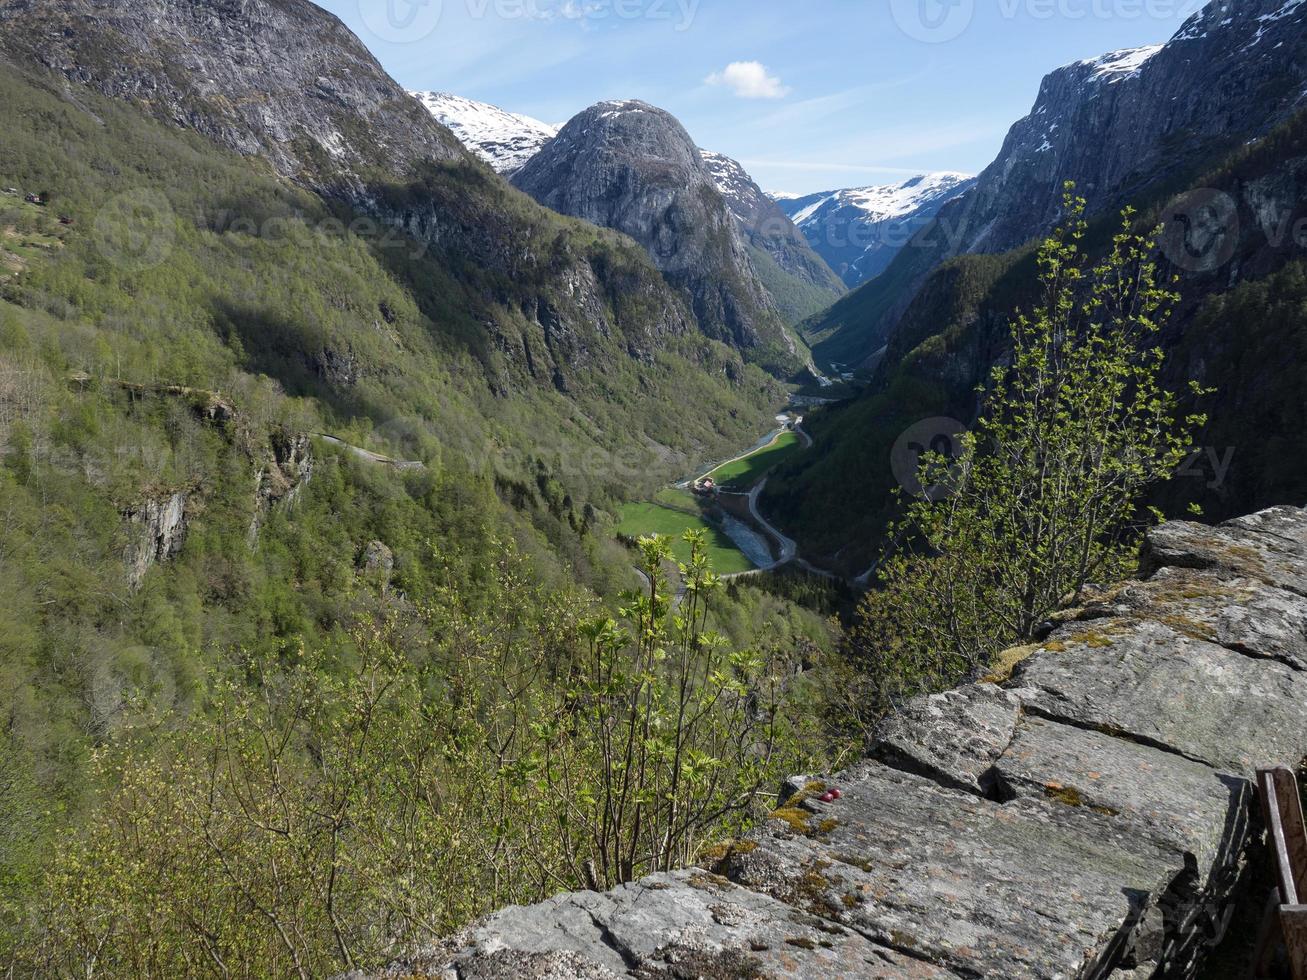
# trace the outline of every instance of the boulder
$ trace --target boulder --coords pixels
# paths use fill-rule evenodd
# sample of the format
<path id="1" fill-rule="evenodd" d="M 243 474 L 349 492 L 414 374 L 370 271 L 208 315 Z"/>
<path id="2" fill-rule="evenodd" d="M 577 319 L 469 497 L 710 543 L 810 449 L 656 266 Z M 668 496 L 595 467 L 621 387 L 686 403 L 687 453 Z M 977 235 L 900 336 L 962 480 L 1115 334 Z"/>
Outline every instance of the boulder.
<path id="1" fill-rule="evenodd" d="M 449 941 L 392 966 L 389 971 L 372 976 L 432 976 L 472 980 L 538 980 L 627 977 L 655 980 L 782 977 L 823 979 L 856 975 L 894 980 L 946 980 L 957 975 L 872 942 L 856 932 L 820 917 L 807 915 L 764 894 L 744 889 L 708 872 L 693 870 L 659 875 L 603 893 L 583 892 L 562 895 L 533 906 L 510 908 L 491 916 Z"/>
<path id="2" fill-rule="evenodd" d="M 1185 634 L 1162 622 L 1113 619 L 1086 624 L 1071 624 L 1056 631 L 1044 649 L 1019 665 L 1014 675 L 1025 707 L 1046 717 L 1158 747 L 1230 773 L 1251 776 L 1258 767 L 1297 762 L 1307 756 L 1307 676 L 1275 661 L 1251 657 Z"/>
<path id="3" fill-rule="evenodd" d="M 1012 739 L 1023 705 L 1019 697 L 992 684 L 972 684 L 951 691 L 915 698 L 877 727 L 871 753 L 874 758 L 897 768 L 927 776 L 944 785 L 986 796 L 993 790 L 993 765 Z"/>

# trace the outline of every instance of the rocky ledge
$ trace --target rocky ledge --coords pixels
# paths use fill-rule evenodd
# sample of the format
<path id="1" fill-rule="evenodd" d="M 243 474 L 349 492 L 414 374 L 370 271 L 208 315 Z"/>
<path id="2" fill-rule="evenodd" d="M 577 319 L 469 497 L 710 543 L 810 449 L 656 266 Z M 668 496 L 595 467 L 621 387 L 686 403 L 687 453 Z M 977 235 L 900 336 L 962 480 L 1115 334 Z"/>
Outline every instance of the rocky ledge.
<path id="1" fill-rule="evenodd" d="M 1256 831 L 1250 804 L 1256 767 L 1301 762 L 1307 749 L 1307 511 L 1278 508 L 1214 528 L 1174 522 L 1149 534 L 1139 580 L 1105 590 L 1062 616 L 1044 643 L 1010 652 L 1010 673 L 914 702 L 883 724 L 870 759 L 830 780 L 804 781 L 772 820 L 704 868 L 657 876 L 607 893 L 581 892 L 498 913 L 380 975 L 452 978 L 947 978 L 1128 978 L 1192 976 L 1223 931 Z M 833 803 L 818 799 L 828 783 L 843 792 Z"/>

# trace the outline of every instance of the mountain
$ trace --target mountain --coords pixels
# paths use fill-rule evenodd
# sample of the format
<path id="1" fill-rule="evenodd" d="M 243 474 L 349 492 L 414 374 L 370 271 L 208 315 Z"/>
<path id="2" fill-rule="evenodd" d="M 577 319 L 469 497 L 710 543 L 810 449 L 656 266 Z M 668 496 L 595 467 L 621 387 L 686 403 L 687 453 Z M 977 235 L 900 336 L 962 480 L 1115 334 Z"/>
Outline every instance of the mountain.
<path id="1" fill-rule="evenodd" d="M 786 323 L 795 323 L 826 307 L 844 292 L 844 285 L 819 256 L 811 250 L 803 237 L 738 162 L 720 154 L 699 150 L 703 164 L 736 221 L 754 266 L 751 276 L 760 282 Z M 448 94 L 414 92 L 414 96 L 471 151 L 503 175 L 511 177 L 543 149 L 557 134 L 559 129 L 491 105 Z M 698 172 L 692 178 L 702 184 L 704 173 Z"/>
<path id="2" fill-rule="evenodd" d="M 1065 66 L 1045 77 L 1032 112 L 1012 127 L 998 156 L 952 216 L 965 230 L 961 251 L 996 252 L 1012 249 L 1047 231 L 1058 218 L 1062 183 L 1073 180 L 1092 214 L 1115 210 L 1165 181 L 1181 181 L 1225 151 L 1266 134 L 1307 103 L 1307 6 L 1299 0 L 1215 0 L 1191 18 L 1167 44 L 1114 52 Z"/>
<path id="3" fill-rule="evenodd" d="M 508 112 L 495 106 L 447 93 L 411 92 L 432 115 L 435 119 L 454 133 L 465 146 L 499 173 L 510 175 L 521 167 L 558 133 L 558 128 L 527 116 Z"/>
<path id="4" fill-rule="evenodd" d="M 101 0 L 67 3 L 3 0 L 0 11 L 0 187 L 50 191 L 49 212 L 0 193 L 0 368 L 41 392 L 24 423 L 40 448 L 32 487 L 63 486 L 70 519 L 102 530 L 80 550 L 103 597 L 126 582 L 119 555 L 235 564 L 248 581 L 246 541 L 268 525 L 267 502 L 288 497 L 311 433 L 330 432 L 383 458 L 426 461 L 432 482 L 410 504 L 438 523 L 484 509 L 491 528 L 556 580 L 629 579 L 629 561 L 597 530 L 605 515 L 696 461 L 751 441 L 781 395 L 778 384 L 728 346 L 703 337 L 685 300 L 628 238 L 545 210 L 495 174 L 387 75 L 342 22 L 305 0 Z M 343 567 L 381 531 L 336 513 L 337 540 L 313 545 Z M 83 413 L 99 427 L 65 451 L 53 426 L 62 412 Z M 167 545 L 135 540 L 167 514 Z M 245 595 L 231 578 L 210 593 L 239 606 Z M 0 414 L 0 444 L 8 454 L 11 413 L 6 401 Z M 105 448 L 111 431 L 141 455 Z M 105 645 L 136 643 L 127 623 Z M 315 584 L 292 603 L 313 603 L 324 594 Z M 90 623 L 103 621 L 101 611 L 79 606 Z M 31 629 L 45 630 L 48 617 L 36 610 Z M 341 501 L 317 500 L 327 515 Z"/>
<path id="5" fill-rule="evenodd" d="M 776 199 L 780 208 L 803 233 L 811 247 L 853 288 L 883 272 L 900 249 L 937 214 L 944 205 L 966 192 L 973 184 L 974 178 L 959 173 L 944 172 L 914 176 L 900 183 L 822 192 L 803 196 L 789 195 Z"/>
<path id="6" fill-rule="evenodd" d="M 0 52 L 53 70 L 73 83 L 128 101 L 172 125 L 190 129 L 237 153 L 264 161 L 276 174 L 422 244 L 425 260 L 459 293 L 457 318 L 444 311 L 437 318 L 447 324 L 466 318 L 478 324 L 458 331 L 480 350 L 491 389 L 504 392 L 528 384 L 575 391 L 578 373 L 610 370 L 616 360 L 650 362 L 696 328 L 687 306 L 643 257 L 617 237 L 596 240 L 593 232 L 543 210 L 507 186 L 465 150 L 457 138 L 393 80 L 338 19 L 304 0 L 203 0 L 51 4 L 25 1 L 0 4 Z M 716 365 L 719 354 L 703 347 L 697 355 Z"/>
<path id="7" fill-rule="evenodd" d="M 513 184 L 550 209 L 625 233 L 646 250 L 668 281 L 685 295 L 704 334 L 733 345 L 773 370 L 790 373 L 802 368 L 808 358 L 789 333 L 779 307 L 758 274 L 738 220 L 718 190 L 712 173 L 695 143 L 677 119 L 665 111 L 640 101 L 611 101 L 597 104 L 577 115 L 511 179 Z"/>
<path id="8" fill-rule="evenodd" d="M 795 323 L 825 307 L 844 292 L 844 285 L 825 260 L 812 248 L 781 207 L 761 189 L 740 163 L 720 153 L 701 150 L 701 156 L 726 204 L 734 215 L 753 252 L 756 267 L 788 322 Z M 770 270 L 773 263 L 780 273 Z"/>
<path id="9" fill-rule="evenodd" d="M 1302 470 L 1285 462 L 1304 452 L 1302 399 L 1294 380 L 1307 353 L 1307 265 L 1292 232 L 1307 211 L 1307 3 L 1259 0 L 1209 4 L 1161 48 L 1115 53 L 1058 69 L 1045 80 L 1033 112 L 1014 126 L 999 157 L 965 196 L 951 203 L 881 275 L 803 326 L 817 358 L 863 362 L 876 372 L 864 395 L 809 417 L 806 426 L 817 448 L 772 477 L 763 503 L 810 554 L 822 554 L 849 570 L 865 569 L 879 548 L 881 529 L 893 509 L 889 452 L 901 434 L 924 418 L 949 417 L 970 421 L 978 409 L 975 389 L 1004 356 L 1011 312 L 1036 301 L 1031 246 L 1056 223 L 1062 182 L 1071 179 L 1090 202 L 1092 246 L 1101 250 L 1119 224 L 1118 208 L 1133 205 L 1140 229 L 1168 224 L 1161 256 L 1185 299 L 1160 340 L 1169 357 L 1167 384 L 1182 392 L 1191 378 L 1217 391 L 1193 406 L 1211 416 L 1199 453 L 1156 499 L 1173 516 L 1195 502 L 1214 518 L 1307 497 Z M 941 227 L 960 237 L 960 255 Z"/>
<path id="10" fill-rule="evenodd" d="M 703 337 L 685 301 L 629 238 L 544 209 L 481 163 L 382 71 L 340 21 L 302 0 L 0 0 L 0 623 L 0 974 L 334 976 L 379 959 L 381 952 L 510 899 L 477 873 L 483 820 L 450 820 L 450 800 L 486 801 L 485 781 L 509 780 L 495 723 L 523 706 L 510 691 L 555 689 L 567 705 L 588 659 L 587 625 L 622 613 L 635 559 L 613 534 L 620 509 L 708 459 L 723 458 L 770 426 L 783 388 L 731 348 Z M 824 634 L 816 615 L 798 621 L 789 603 L 745 586 L 716 594 L 706 623 L 739 649 L 807 652 Z M 248 755 L 257 741 L 274 753 L 200 801 L 169 794 L 207 785 L 195 765 Z M 322 849 L 321 819 L 420 860 Z M 361 764 L 346 793 L 376 802 L 378 819 L 341 815 L 340 749 Z M 433 832 L 400 838 L 387 830 L 415 812 L 398 798 L 421 783 Z M 321 869 L 350 866 L 381 885 L 325 886 Z M 412 782 L 380 775 L 380 757 L 420 759 Z M 505 857 L 532 898 L 549 886 L 515 856 Z M 129 812 L 172 839 L 116 829 Z M 523 839 L 548 841 L 553 822 L 513 826 Z M 402 730 L 426 733 L 412 756 L 396 740 Z M 311 892 L 329 912 L 299 913 Z M 74 897 L 71 879 L 97 883 Z M 421 920 L 394 908 L 432 908 Z"/>
<path id="11" fill-rule="evenodd" d="M 960 253 L 1003 253 L 1045 235 L 1059 219 L 1063 183 L 1074 181 L 1092 216 L 1109 213 L 1169 188 L 1176 189 L 1231 151 L 1265 135 L 1307 103 L 1307 6 L 1297 0 L 1212 0 L 1164 45 L 1116 52 L 1061 67 L 1044 78 L 1031 113 L 1013 125 L 995 161 L 980 174 L 970 191 L 951 203 L 897 255 L 887 271 L 805 325 L 802 332 L 820 362 L 869 363 L 886 344 L 909 303 L 939 264 Z"/>

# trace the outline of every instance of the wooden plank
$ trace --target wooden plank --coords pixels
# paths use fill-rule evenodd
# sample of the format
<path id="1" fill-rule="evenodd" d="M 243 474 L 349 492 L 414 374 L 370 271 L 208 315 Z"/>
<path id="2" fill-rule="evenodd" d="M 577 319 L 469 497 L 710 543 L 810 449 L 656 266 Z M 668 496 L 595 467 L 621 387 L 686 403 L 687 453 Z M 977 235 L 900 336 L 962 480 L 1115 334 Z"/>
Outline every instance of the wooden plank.
<path id="1" fill-rule="evenodd" d="M 1285 830 L 1280 788 L 1283 782 L 1282 778 L 1277 777 L 1278 770 L 1259 770 L 1258 781 L 1269 846 L 1275 863 L 1280 892 L 1281 905 L 1298 906 L 1297 879 L 1291 861 L 1290 850 Z"/>
<path id="2" fill-rule="evenodd" d="M 1279 945 L 1280 925 L 1278 888 L 1270 889 L 1259 929 L 1251 969 L 1248 975 L 1248 980 L 1266 980 L 1271 977 Z"/>
<path id="3" fill-rule="evenodd" d="M 1280 922 L 1294 980 L 1307 980 L 1307 906 L 1280 906 Z"/>
<path id="4" fill-rule="evenodd" d="M 1259 770 L 1257 778 L 1268 842 L 1275 864 L 1278 883 L 1278 922 L 1294 980 L 1307 980 L 1307 905 L 1299 904 L 1301 896 L 1307 896 L 1307 826 L 1304 822 L 1301 796 L 1295 772 L 1287 767 Z M 1263 929 L 1254 963 L 1254 976 L 1262 975 L 1269 962 L 1270 952 L 1268 937 Z"/>
<path id="5" fill-rule="evenodd" d="M 1307 899 L 1307 827 L 1304 823 L 1301 794 L 1295 773 L 1287 767 L 1279 767 L 1271 772 L 1275 782 L 1281 818 L 1290 865 L 1294 878 L 1295 890 L 1300 899 Z M 1297 904 L 1292 901 L 1285 904 Z"/>

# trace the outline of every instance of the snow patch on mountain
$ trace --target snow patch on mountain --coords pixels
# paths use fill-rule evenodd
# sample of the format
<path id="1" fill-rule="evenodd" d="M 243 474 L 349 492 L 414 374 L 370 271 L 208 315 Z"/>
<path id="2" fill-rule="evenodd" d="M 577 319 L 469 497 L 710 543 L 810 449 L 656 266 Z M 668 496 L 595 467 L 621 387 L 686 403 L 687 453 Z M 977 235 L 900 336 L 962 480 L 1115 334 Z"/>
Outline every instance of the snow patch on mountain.
<path id="1" fill-rule="evenodd" d="M 411 93 L 440 122 L 452 131 L 465 146 L 501 174 L 511 174 L 519 169 L 558 133 L 558 128 L 525 115 L 512 113 L 495 106 L 448 93 L 415 91 Z"/>
<path id="2" fill-rule="evenodd" d="M 941 197 L 946 201 L 958 195 L 972 179 L 971 175 L 953 172 L 939 172 L 915 176 L 898 184 L 878 185 L 825 192 L 805 197 L 785 198 L 782 206 L 800 228 L 817 218 L 822 211 L 832 205 L 855 208 L 873 220 L 880 221 L 914 215 L 925 206 L 939 201 Z M 794 202 L 799 202 L 802 206 L 791 211 Z"/>
<path id="3" fill-rule="evenodd" d="M 738 203 L 749 199 L 758 192 L 756 184 L 741 164 L 731 158 L 719 153 L 701 149 L 700 153 L 717 189 L 732 206 Z"/>
<path id="4" fill-rule="evenodd" d="M 947 203 L 964 193 L 973 185 L 971 175 L 954 172 L 938 172 L 918 175 L 896 184 L 870 186 L 823 192 L 804 196 L 774 196 L 774 200 L 804 234 L 810 244 L 842 277 L 848 286 L 853 287 L 883 271 L 896 252 Z"/>
<path id="5" fill-rule="evenodd" d="M 1093 59 L 1089 59 L 1076 63 L 1092 69 L 1091 80 L 1102 81 L 1112 84 L 1137 76 L 1141 68 L 1155 55 L 1164 48 L 1165 44 L 1156 44 L 1135 48 L 1118 50 Z"/>

